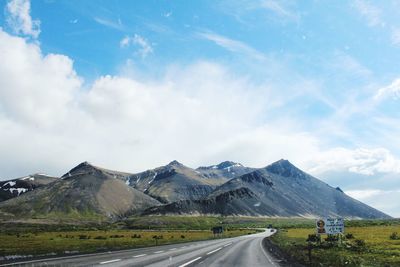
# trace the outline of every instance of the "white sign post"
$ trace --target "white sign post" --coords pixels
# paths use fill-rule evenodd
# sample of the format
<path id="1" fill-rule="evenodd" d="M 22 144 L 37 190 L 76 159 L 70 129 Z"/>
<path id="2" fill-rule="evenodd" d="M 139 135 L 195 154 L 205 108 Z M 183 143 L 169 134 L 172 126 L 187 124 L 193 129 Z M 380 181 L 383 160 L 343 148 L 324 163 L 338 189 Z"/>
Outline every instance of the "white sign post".
<path id="1" fill-rule="evenodd" d="M 325 218 L 323 219 L 318 219 L 316 222 L 316 226 L 317 234 L 340 234 L 344 233 L 344 222 L 343 218 Z"/>

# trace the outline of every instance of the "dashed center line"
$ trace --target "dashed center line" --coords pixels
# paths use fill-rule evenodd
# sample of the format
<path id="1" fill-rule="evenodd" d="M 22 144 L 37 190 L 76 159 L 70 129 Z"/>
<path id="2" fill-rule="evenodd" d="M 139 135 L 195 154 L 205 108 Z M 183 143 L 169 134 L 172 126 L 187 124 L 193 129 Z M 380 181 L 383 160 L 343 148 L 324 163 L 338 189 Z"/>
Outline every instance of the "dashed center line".
<path id="1" fill-rule="evenodd" d="M 179 267 L 183 267 L 187 266 L 196 261 L 202 258 L 200 257 L 198 257 L 194 259 L 179 266 Z"/>
<path id="2" fill-rule="evenodd" d="M 98 263 L 101 264 L 99 265 L 106 264 L 116 262 L 121 261 L 121 259 L 113 259 L 115 260 L 111 260 Z"/>
<path id="3" fill-rule="evenodd" d="M 216 249 L 207 253 L 207 255 L 209 255 L 218 251 L 222 249 L 222 247 L 220 247 Z"/>
<path id="4" fill-rule="evenodd" d="M 138 255 L 132 257 L 135 258 L 146 256 L 148 254 L 142 254 Z"/>
<path id="5" fill-rule="evenodd" d="M 222 247 L 226 247 L 232 244 L 233 243 L 229 243 L 225 245 Z"/>
<path id="6" fill-rule="evenodd" d="M 165 251 L 158 251 L 154 252 L 154 254 L 156 254 L 164 252 Z"/>
<path id="7" fill-rule="evenodd" d="M 172 249 L 168 249 L 171 251 L 178 249 L 176 248 L 170 248 Z"/>

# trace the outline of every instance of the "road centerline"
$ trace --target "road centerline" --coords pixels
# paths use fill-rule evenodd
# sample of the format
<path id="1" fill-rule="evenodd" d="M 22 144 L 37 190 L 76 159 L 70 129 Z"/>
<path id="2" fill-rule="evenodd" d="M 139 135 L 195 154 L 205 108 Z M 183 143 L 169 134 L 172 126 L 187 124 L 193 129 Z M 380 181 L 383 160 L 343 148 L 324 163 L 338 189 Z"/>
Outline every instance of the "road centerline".
<path id="1" fill-rule="evenodd" d="M 136 255 L 132 257 L 135 258 L 146 256 L 148 254 L 139 254 L 141 255 Z"/>
<path id="2" fill-rule="evenodd" d="M 222 247 L 220 247 L 216 249 L 205 254 L 209 255 L 218 251 L 222 249 Z"/>
<path id="3" fill-rule="evenodd" d="M 121 259 L 116 259 L 112 260 L 102 262 L 98 263 L 101 265 L 115 262 L 121 261 Z"/>
<path id="4" fill-rule="evenodd" d="M 202 258 L 200 257 L 198 257 L 194 259 L 179 266 L 179 267 L 183 267 L 187 266 L 196 261 Z"/>

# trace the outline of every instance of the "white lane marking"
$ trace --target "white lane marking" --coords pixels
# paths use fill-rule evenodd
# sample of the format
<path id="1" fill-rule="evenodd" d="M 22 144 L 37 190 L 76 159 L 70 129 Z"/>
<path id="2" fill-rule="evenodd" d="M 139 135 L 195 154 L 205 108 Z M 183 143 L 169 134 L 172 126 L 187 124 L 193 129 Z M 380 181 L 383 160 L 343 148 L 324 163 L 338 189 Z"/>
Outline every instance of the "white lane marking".
<path id="1" fill-rule="evenodd" d="M 180 247 L 181 249 L 186 248 L 186 246 L 182 246 L 184 247 Z"/>
<path id="2" fill-rule="evenodd" d="M 178 249 L 176 248 L 170 248 L 172 249 L 168 249 L 171 251 Z"/>
<path id="3" fill-rule="evenodd" d="M 98 263 L 101 264 L 99 265 L 106 264 L 116 262 L 121 261 L 121 259 L 113 259 L 115 260 L 111 260 Z"/>
<path id="4" fill-rule="evenodd" d="M 148 254 L 142 254 L 138 255 L 132 257 L 135 258 L 146 256 Z"/>
<path id="5" fill-rule="evenodd" d="M 260 240 L 262 241 L 258 244 L 260 244 L 260 248 L 265 256 L 271 264 L 272 266 L 276 266 L 272 260 L 271 259 L 266 252 L 263 247 L 262 242 L 263 239 Z"/>
<path id="6" fill-rule="evenodd" d="M 23 264 L 38 263 L 43 263 L 47 261 L 64 260 L 78 258 L 91 257 L 99 255 L 107 255 L 113 252 L 110 251 L 106 252 L 97 253 L 85 254 L 69 256 L 65 256 L 52 258 L 43 259 L 18 262 L 19 265 Z M 132 251 L 132 249 L 124 249 L 126 250 L 122 250 L 112 251 L 114 252 L 113 253 L 124 252 Z M 11 266 L 16 264 L 14 263 L 10 263 L 6 264 L 2 264 L 1 266 Z"/>
<path id="7" fill-rule="evenodd" d="M 202 258 L 200 257 L 198 257 L 194 259 L 179 266 L 179 267 L 183 267 L 187 266 L 196 261 Z"/>
<path id="8" fill-rule="evenodd" d="M 222 247 L 220 247 L 216 249 L 207 253 L 207 255 L 209 255 L 218 251 L 222 249 Z"/>
<path id="9" fill-rule="evenodd" d="M 229 243 L 225 245 L 222 247 L 226 247 L 232 244 L 233 243 Z"/>
<path id="10" fill-rule="evenodd" d="M 154 254 L 158 254 L 163 252 L 165 251 L 158 251 L 154 252 Z"/>

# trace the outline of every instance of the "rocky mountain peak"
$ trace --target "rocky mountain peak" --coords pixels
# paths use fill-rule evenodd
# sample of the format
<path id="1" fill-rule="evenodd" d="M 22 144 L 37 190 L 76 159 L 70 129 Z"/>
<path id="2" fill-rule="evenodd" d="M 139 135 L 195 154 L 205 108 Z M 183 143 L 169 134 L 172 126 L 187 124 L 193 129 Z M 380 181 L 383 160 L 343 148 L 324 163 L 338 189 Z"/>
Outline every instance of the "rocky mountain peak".
<path id="1" fill-rule="evenodd" d="M 275 174 L 286 177 L 304 178 L 308 175 L 302 171 L 295 166 L 287 160 L 283 159 L 273 163 L 265 168 L 268 171 Z"/>
<path id="2" fill-rule="evenodd" d="M 232 167 L 243 167 L 242 164 L 230 161 L 225 161 L 215 166 L 219 169 L 224 169 Z"/>
<path id="3" fill-rule="evenodd" d="M 67 173 L 62 176 L 62 178 L 65 178 L 70 176 L 79 174 L 88 173 L 101 172 L 101 170 L 97 167 L 89 163 L 89 162 L 86 161 L 79 164 L 75 167 L 73 168 Z"/>
<path id="4" fill-rule="evenodd" d="M 176 160 L 174 160 L 170 162 L 167 166 L 180 167 L 185 166 Z"/>
<path id="5" fill-rule="evenodd" d="M 234 167 L 243 167 L 243 165 L 242 164 L 231 161 L 226 161 L 222 162 L 217 165 L 206 166 L 202 166 L 196 169 L 203 170 L 211 170 L 209 169 L 223 170 Z"/>

